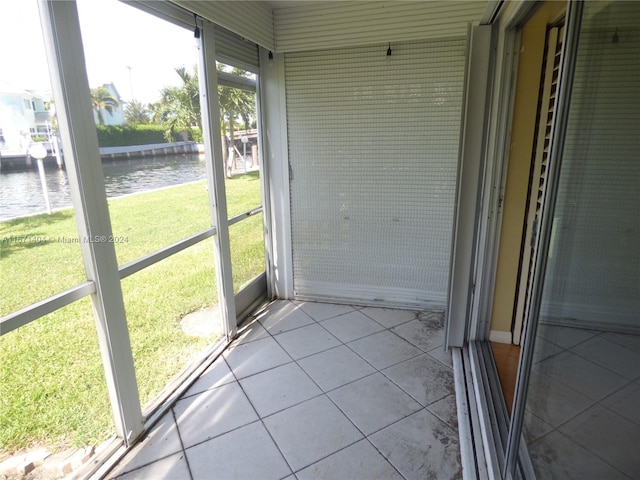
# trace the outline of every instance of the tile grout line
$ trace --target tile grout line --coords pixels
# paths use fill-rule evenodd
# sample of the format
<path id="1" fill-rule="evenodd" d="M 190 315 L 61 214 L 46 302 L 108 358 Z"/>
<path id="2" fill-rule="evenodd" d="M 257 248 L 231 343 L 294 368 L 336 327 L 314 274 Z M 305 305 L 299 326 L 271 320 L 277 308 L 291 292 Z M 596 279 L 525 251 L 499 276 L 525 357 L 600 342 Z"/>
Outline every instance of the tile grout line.
<path id="1" fill-rule="evenodd" d="M 117 463 L 116 463 L 106 475 L 105 478 L 110 479 L 118 479 L 123 476 L 149 466 L 166 459 L 181 452 L 185 457 L 186 461 L 186 452 L 181 438 L 177 421 L 173 412 L 173 408 L 171 408 L 162 416 L 164 417 L 171 412 L 172 416 L 180 444 L 180 450 L 172 452 L 143 464 L 139 465 L 134 468 L 127 470 L 127 467 L 131 461 L 135 458 L 135 454 L 132 458 L 127 458 L 133 451 L 129 452 Z M 145 438 L 141 439 L 136 445 L 135 448 L 140 448 L 141 450 L 146 447 L 141 445 L 148 439 L 153 430 L 151 430 L 145 434 Z M 109 475 L 118 469 L 119 468 L 122 470 L 114 477 Z"/>
<path id="2" fill-rule="evenodd" d="M 593 364 L 610 372 L 618 375 L 624 378 L 630 382 L 636 381 L 639 377 L 634 378 L 630 378 L 618 371 L 612 369 L 608 366 L 595 362 L 588 357 L 581 353 L 577 351 L 572 350 L 581 344 L 575 346 L 567 350 L 567 352 L 577 356 Z M 633 350 L 621 345 L 616 344 L 603 337 L 603 340 L 614 344 L 619 349 L 621 348 L 625 350 L 634 353 L 638 353 Z"/>
<path id="3" fill-rule="evenodd" d="M 193 395 L 194 396 L 216 389 L 222 386 L 230 385 L 236 383 L 241 390 L 244 396 L 253 410 L 257 417 L 257 419 L 223 432 L 217 435 L 208 438 L 200 442 L 195 443 L 189 447 L 189 449 L 203 444 L 215 439 L 217 439 L 225 435 L 236 431 L 247 426 L 260 422 L 265 429 L 272 440 L 275 446 L 292 473 L 293 470 L 284 456 L 282 452 L 264 423 L 262 418 L 244 390 L 239 380 L 224 358 L 223 359 L 233 376 L 234 380 L 226 384 L 215 387 L 210 390 L 206 390 Z M 186 456 L 186 450 L 183 445 L 183 450 Z M 181 444 L 184 445 L 181 437 L 180 435 Z M 283 365 L 287 365 L 293 362 L 289 362 Z M 178 427 L 177 420 L 176 418 L 176 427 Z M 285 408 L 279 412 L 286 410 Z M 242 378 L 248 378 L 247 376 Z"/>
<path id="4" fill-rule="evenodd" d="M 333 391 L 346 385 L 350 384 L 379 372 L 372 366 L 376 371 L 358 379 L 352 381 L 328 391 L 326 391 L 310 376 L 302 366 L 298 364 L 298 360 L 306 358 L 338 348 L 347 345 L 337 338 L 341 345 L 339 345 L 293 361 L 304 373 L 320 390 L 321 394 L 315 396 L 267 416 L 265 418 L 272 416 L 304 403 L 323 396 L 329 400 L 347 420 L 363 437 L 350 444 L 343 447 L 338 450 L 316 460 L 315 461 L 296 470 L 291 469 L 293 474 L 297 478 L 296 474 L 309 467 L 346 449 L 367 438 L 367 437 L 351 420 L 333 400 L 328 394 L 328 392 Z M 321 323 L 314 319 L 313 319 L 317 324 Z M 327 331 L 326 328 L 322 327 Z"/>
<path id="5" fill-rule="evenodd" d="M 424 353 L 427 355 L 431 358 L 439 363 L 453 372 L 453 368 L 452 366 L 447 364 L 438 358 L 434 356 L 431 352 L 433 352 L 437 349 L 439 348 L 443 348 L 443 351 L 447 352 L 448 351 L 444 349 L 444 345 L 439 346 Z"/>
<path id="6" fill-rule="evenodd" d="M 396 467 L 396 466 L 373 445 L 368 435 L 364 433 L 334 401 L 329 395 L 328 393 L 334 391 L 351 384 L 374 375 L 378 373 L 389 380 L 392 384 L 397 386 L 400 390 L 406 394 L 418 404 L 421 408 L 373 432 L 370 434 L 372 435 L 400 421 L 405 419 L 414 414 L 422 410 L 426 410 L 438 420 L 451 430 L 455 434 L 456 432 L 448 425 L 435 415 L 427 410 L 425 406 L 424 406 L 401 388 L 398 386 L 379 369 L 371 364 L 352 349 L 351 349 L 349 345 L 338 338 L 329 331 L 322 323 L 322 321 L 317 320 L 309 314 L 307 314 L 315 323 L 320 325 L 326 332 L 340 342 L 340 345 L 335 346 L 298 359 L 293 359 L 293 361 L 315 385 L 319 388 L 322 393 L 311 398 L 298 403 L 264 417 L 265 418 L 272 416 L 319 397 L 324 396 L 334 405 L 357 431 L 361 434 L 363 438 L 332 453 L 294 471 L 291 467 L 287 461 L 287 463 L 291 469 L 294 475 L 305 469 L 348 448 L 365 439 L 387 462 L 403 479 L 405 478 Z M 345 346 L 351 351 L 374 369 L 374 372 L 371 373 L 330 390 L 326 391 L 314 380 L 298 362 L 300 360 L 311 357 L 311 356 L 326 352 L 340 347 L 341 346 Z M 369 317 L 362 312 L 360 312 L 382 327 L 384 329 L 351 341 L 356 341 L 366 337 L 380 333 L 386 330 L 389 330 L 394 327 L 387 327 L 376 321 L 376 320 Z M 389 368 L 421 355 L 428 355 L 428 353 L 423 351 L 422 349 L 412 344 L 416 348 L 422 353 L 397 363 L 390 365 L 384 368 Z M 275 337 L 267 328 L 262 325 L 272 338 Z M 395 327 L 414 320 L 412 319 L 394 326 Z M 328 320 L 334 318 L 338 318 L 342 315 L 338 315 L 324 320 Z M 265 424 L 265 428 L 268 432 L 275 444 L 275 441 L 268 430 Z M 403 340 L 407 341 L 394 332 L 393 333 Z M 286 349 L 278 342 L 278 343 L 286 352 Z M 281 332 L 275 335 L 278 335 L 286 332 Z M 261 421 L 263 421 L 263 417 L 259 417 Z M 348 312 L 343 315 L 345 315 L 353 312 Z M 288 332 L 295 329 L 287 330 Z M 297 327 L 299 328 L 305 328 L 304 327 Z M 435 359 L 433 360 L 437 361 L 439 360 Z M 279 446 L 278 449 L 280 451 Z"/>
<path id="7" fill-rule="evenodd" d="M 376 373 L 380 373 L 413 399 L 414 398 L 389 378 L 379 369 L 368 361 L 357 352 L 352 349 L 348 343 L 354 342 L 383 332 L 386 330 L 390 330 L 398 326 L 403 325 L 416 319 L 417 317 L 392 327 L 386 327 L 363 313 L 363 314 L 385 329 L 369 334 L 346 343 L 333 335 L 322 323 L 311 316 L 305 312 L 303 312 L 317 324 L 321 326 L 325 331 L 339 342 L 340 344 L 312 354 L 301 357 L 296 359 L 274 338 L 278 335 L 303 328 L 313 324 L 304 325 L 300 327 L 296 327 L 276 334 L 271 333 L 268 328 L 261 324 L 259 319 L 254 320 L 260 323 L 261 327 L 264 328 L 268 335 L 275 340 L 278 345 L 289 357 L 291 361 L 242 377 L 242 380 L 282 367 L 291 363 L 295 363 L 314 384 L 325 394 L 333 391 L 368 377 Z M 340 347 L 345 346 L 353 353 L 373 368 L 375 372 L 366 375 L 357 379 L 348 382 L 335 388 L 326 391 L 308 374 L 299 361 Z M 396 363 L 383 367 L 386 369 L 416 358 L 422 355 L 427 355 L 431 358 L 440 363 L 445 367 L 451 369 L 448 365 L 444 364 L 427 353 L 440 347 L 438 346 L 428 351 L 426 351 L 405 339 L 394 332 L 391 332 L 400 339 L 408 343 L 420 351 L 420 353 Z M 231 372 L 235 380 L 242 389 L 244 395 L 248 398 L 241 385 L 240 380 L 231 367 L 223 355 L 223 359 Z M 286 408 L 270 414 L 264 417 L 265 418 L 312 399 L 322 395 L 320 394 L 303 401 L 297 403 Z M 269 337 L 263 337 L 241 344 L 230 346 L 233 348 L 260 340 Z M 326 319 L 338 318 L 343 315 L 357 311 L 353 305 L 348 305 L 355 310 Z M 257 417 L 262 418 L 258 413 L 256 409 Z M 302 310 L 300 306 L 296 306 L 297 309 Z M 224 385 L 220 385 L 210 390 L 212 390 Z M 423 405 L 415 399 L 414 399 L 418 404 Z M 249 399 L 254 411 L 255 408 Z"/>
<path id="8" fill-rule="evenodd" d="M 410 393 L 406 391 L 403 387 L 395 382 L 395 381 L 382 371 L 379 371 L 382 375 L 394 385 L 411 398 L 416 402 L 423 408 L 427 408 L 429 406 L 434 404 L 453 394 L 448 393 L 442 397 L 435 400 L 428 404 L 424 405 Z M 410 359 L 406 361 L 413 360 Z M 400 365 L 399 363 L 395 365 Z M 413 357 L 416 358 L 418 357 Z M 387 367 L 390 368 L 392 367 Z"/>
<path id="9" fill-rule="evenodd" d="M 528 409 L 530 413 L 531 413 L 545 422 L 551 426 L 553 431 L 559 430 L 560 428 L 579 416 L 584 413 L 591 408 L 599 404 L 599 401 L 593 399 L 589 397 L 567 385 L 562 383 L 547 375 L 541 372 L 536 372 L 540 375 L 552 380 L 552 381 L 557 383 L 570 390 L 574 393 L 576 393 L 585 398 L 591 402 L 585 407 L 579 410 L 565 420 L 561 422 L 556 426 L 553 425 L 539 415 L 535 412 Z"/>
<path id="10" fill-rule="evenodd" d="M 376 371 L 358 379 L 352 381 L 328 391 L 324 393 L 327 397 L 334 405 L 349 421 L 364 437 L 364 438 L 387 462 L 398 474 L 402 478 L 406 480 L 406 478 L 397 468 L 373 443 L 369 437 L 423 410 L 427 411 L 431 415 L 448 429 L 457 437 L 459 438 L 459 434 L 450 426 L 436 415 L 430 411 L 416 399 L 385 375 L 385 373 L 370 363 L 351 348 L 347 343 L 342 343 L 346 347 L 368 364 Z M 379 372 L 385 378 L 416 402 L 421 408 L 375 431 L 368 435 L 363 432 L 349 417 L 331 397 L 328 393 L 339 389 L 343 387 L 374 375 Z M 390 365 L 384 368 L 390 368 L 394 366 L 416 358 L 421 355 L 427 355 L 435 361 L 441 363 L 426 352 L 421 348 L 404 339 L 394 332 L 391 332 L 401 339 L 409 343 L 420 351 L 420 354 L 409 358 L 397 363 Z M 360 338 L 352 340 L 352 342 L 371 336 L 410 322 L 419 317 L 417 317 L 392 327 L 387 327 L 359 310 L 358 310 L 373 321 L 385 328 L 379 332 L 375 332 Z M 326 457 L 327 458 L 351 446 L 350 445 Z M 443 364 L 446 369 L 453 370 L 446 365 Z M 439 401 L 448 396 L 448 395 L 438 400 Z M 435 347 L 431 351 L 439 347 Z M 312 465 L 318 462 L 314 462 Z M 432 402 L 432 404 L 437 402 Z"/>
<path id="11" fill-rule="evenodd" d="M 624 347 L 637 353 L 640 353 L 640 334 L 636 334 L 616 332 L 601 332 L 600 337 L 605 340 L 620 346 Z M 626 337 L 629 336 L 638 337 L 637 341 L 638 345 L 633 346 L 629 346 L 629 345 L 625 343 L 610 337 L 606 335 L 608 334 L 621 335 Z"/>
<path id="12" fill-rule="evenodd" d="M 402 479 L 407 480 L 406 478 L 399 470 L 391 461 L 391 460 L 384 455 L 371 440 L 369 436 L 365 436 L 365 439 L 380 456 L 386 460 L 389 465 L 395 470 Z"/>
<path id="13" fill-rule="evenodd" d="M 170 410 L 170 412 L 174 422 L 182 450 L 189 474 L 191 480 L 195 480 L 193 475 L 187 453 L 184 444 L 176 416 L 173 407 Z"/>
<path id="14" fill-rule="evenodd" d="M 352 308 L 352 310 L 347 312 L 342 313 L 325 318 L 321 320 L 315 318 L 309 313 L 305 311 L 302 307 L 298 307 L 299 309 L 303 311 L 316 322 L 319 323 L 328 320 L 333 319 L 352 313 L 360 311 L 358 310 L 352 305 L 345 305 L 347 304 L 343 305 Z"/>
<path id="15" fill-rule="evenodd" d="M 292 470 L 293 474 L 297 478 L 296 474 L 301 472 L 301 471 L 314 465 L 340 452 L 341 452 L 366 439 L 366 436 L 365 436 L 339 449 L 334 452 L 324 456 L 316 460 L 309 464 L 303 466 L 297 470 Z"/>
<path id="16" fill-rule="evenodd" d="M 238 430 L 251 424 L 256 423 L 260 420 L 260 416 L 255 409 L 252 402 L 249 399 L 232 369 L 227 365 L 234 378 L 231 382 L 208 389 L 185 398 L 189 398 L 210 392 L 221 387 L 232 385 L 236 383 L 240 389 L 258 418 L 245 424 L 240 425 L 231 429 L 205 439 L 199 442 L 197 442 L 184 449 L 184 444 L 182 440 L 182 436 L 179 434 L 184 451 L 203 444 L 211 440 L 219 438 L 224 435 Z M 175 418 L 176 426 L 179 430 L 177 419 Z M 226 362 L 226 359 L 222 359 Z"/>
<path id="17" fill-rule="evenodd" d="M 239 386 L 243 395 L 250 405 L 258 419 L 224 432 L 192 445 L 188 448 L 191 448 L 240 429 L 259 421 L 265 430 L 287 466 L 294 476 L 302 470 L 346 449 L 365 439 L 386 462 L 399 474 L 401 478 L 405 478 L 383 453 L 377 449 L 369 437 L 423 410 L 424 410 L 450 429 L 454 429 L 436 415 L 429 411 L 427 405 L 423 405 L 390 378 L 380 369 L 373 365 L 359 354 L 351 348 L 349 344 L 344 342 L 338 338 L 323 325 L 322 321 L 334 319 L 355 312 L 359 312 L 383 328 L 381 331 L 372 333 L 350 341 L 351 343 L 362 339 L 394 328 L 406 324 L 416 319 L 414 318 L 391 327 L 387 327 L 364 313 L 354 306 L 350 306 L 354 310 L 330 317 L 319 321 L 303 310 L 304 314 L 308 316 L 314 323 L 297 327 L 274 334 L 266 327 L 265 327 L 255 315 L 247 327 L 257 322 L 266 333 L 264 337 L 258 338 L 241 344 L 229 345 L 227 351 L 231 351 L 239 346 L 248 344 L 264 338 L 271 338 L 275 340 L 277 345 L 286 353 L 290 360 L 284 363 L 268 369 L 244 377 L 241 379 L 249 378 L 289 364 L 294 363 L 314 385 L 318 387 L 321 393 L 283 409 L 269 414 L 263 417 L 259 414 L 255 406 L 247 394 L 238 377 L 225 356 L 221 355 L 222 361 L 231 374 L 233 380 L 223 384 L 212 387 L 185 397 L 181 397 L 179 400 L 198 396 L 227 385 L 235 383 Z M 331 403 L 363 437 L 356 441 L 295 471 L 289 463 L 263 420 L 272 416 L 322 396 L 324 395 Z M 377 373 L 380 373 L 389 381 L 416 402 L 421 408 L 414 412 L 412 412 L 393 422 L 373 432 L 369 435 L 364 434 L 362 430 L 356 426 L 349 417 L 333 400 L 328 394 L 338 389 L 354 383 L 365 378 L 372 376 Z M 373 372 L 339 386 L 330 390 L 326 390 L 319 385 L 300 364 L 299 361 L 340 347 L 344 346 L 373 369 Z M 280 334 L 310 326 L 315 323 L 320 325 L 331 337 L 336 339 L 339 344 L 321 351 L 295 359 L 278 341 L 275 337 Z M 435 361 L 450 370 L 450 367 L 428 353 L 439 347 L 426 351 L 394 332 L 391 332 L 397 337 L 415 347 L 420 353 L 411 357 L 384 367 L 386 369 L 400 364 L 423 355 L 427 355 Z M 191 480 L 194 480 L 193 474 L 187 454 L 185 446 L 175 412 L 173 408 L 170 409 L 180 443 L 181 451 L 184 456 Z M 134 471 L 157 462 L 163 459 L 157 459 L 130 471 Z M 166 458 L 179 452 L 175 452 L 162 458 Z M 302 310 L 298 305 L 297 309 Z M 439 399 L 430 404 L 436 403 Z"/>
<path id="18" fill-rule="evenodd" d="M 590 453 L 595 457 L 614 470 L 630 480 L 634 480 L 632 478 L 615 466 L 610 463 L 605 459 L 585 446 L 579 443 L 574 439 L 559 430 L 559 427 L 546 433 L 532 442 L 533 443 L 538 442 L 544 438 L 555 432 L 563 437 L 586 451 Z"/>
<path id="19" fill-rule="evenodd" d="M 104 478 L 108 479 L 112 479 L 116 480 L 132 472 L 137 471 L 161 461 L 179 453 L 181 450 L 168 454 L 138 466 L 129 470 L 126 469 L 129 461 L 133 459 L 127 459 L 127 456 L 124 457 L 115 465 L 112 468 L 106 475 Z M 115 471 L 120 466 L 122 467 L 122 471 L 121 471 L 114 477 L 109 475 Z M 124 461 L 127 461 L 127 465 L 122 465 Z M 185 450 L 182 450 L 183 455 Z"/>
<path id="20" fill-rule="evenodd" d="M 264 422 L 262 417 L 259 413 L 237 377 L 229 365 L 231 372 L 235 379 L 235 381 L 239 386 L 244 396 L 247 400 L 251 406 L 258 418 L 257 422 L 252 422 L 249 424 L 259 422 L 267 433 L 273 444 L 277 450 L 292 474 L 294 471 L 292 467 L 282 451 Z"/>
<path id="21" fill-rule="evenodd" d="M 627 421 L 639 427 L 640 427 L 640 422 L 630 419 L 627 416 L 620 413 L 607 405 L 603 404 L 603 401 L 609 398 L 618 393 L 622 390 L 626 388 L 635 383 L 635 381 L 630 381 L 628 384 L 613 392 L 609 395 L 600 400 L 597 404 L 598 405 L 612 413 L 613 413 L 623 418 Z"/>
<path id="22" fill-rule="evenodd" d="M 346 346 L 343 342 L 338 339 L 337 340 L 342 344 L 316 353 L 293 361 L 302 371 L 310 381 L 319 388 L 321 393 L 278 411 L 272 413 L 263 417 L 259 415 L 255 407 L 249 398 L 249 401 L 254 409 L 266 431 L 291 471 L 294 476 L 301 471 L 352 446 L 359 442 L 368 438 L 352 421 L 333 400 L 328 394 L 306 371 L 302 366 L 298 364 L 298 360 L 312 356 L 316 354 L 323 353 L 342 346 Z M 316 460 L 311 463 L 296 470 L 290 465 L 271 433 L 264 422 L 264 419 L 278 414 L 312 400 L 325 396 L 344 416 L 347 420 L 363 437 L 350 444 L 338 450 Z M 332 391 L 362 379 L 380 372 L 374 367 L 375 371 L 370 374 L 329 391 Z M 312 318 L 314 322 L 319 323 L 318 321 Z M 248 399 L 248 397 L 242 388 L 244 394 Z M 395 466 L 388 462 L 396 470 Z M 383 458 L 387 458 L 383 454 Z M 236 381 L 240 384 L 239 380 Z M 403 479 L 405 477 L 401 475 Z"/>
<path id="23" fill-rule="evenodd" d="M 581 410 L 575 415 L 571 417 L 567 420 L 561 423 L 558 427 L 563 425 L 588 409 L 594 406 L 602 403 L 602 401 L 608 398 L 636 381 L 636 380 L 629 379 L 619 374 L 618 375 L 626 380 L 626 384 L 613 391 L 599 399 L 595 399 L 588 395 L 574 388 L 566 383 L 563 383 L 560 379 L 546 373 L 539 369 L 535 369 L 535 373 L 560 385 L 574 393 L 575 393 L 587 399 L 592 404 Z M 617 373 L 597 364 L 593 364 L 614 373 Z M 583 356 L 582 359 L 587 360 Z M 603 404 L 602 406 L 606 408 Z"/>
<path id="24" fill-rule="evenodd" d="M 293 471 L 294 475 L 305 469 L 342 451 L 350 447 L 363 440 L 367 439 L 367 436 L 349 417 L 333 400 L 327 393 L 323 391 L 322 395 L 313 398 L 317 398 L 321 396 L 324 396 L 331 402 L 346 419 L 358 432 L 362 437 L 355 441 L 333 452 L 318 459 L 307 465 L 305 465 L 297 470 Z"/>
<path id="25" fill-rule="evenodd" d="M 443 421 L 437 416 L 431 412 L 416 399 L 389 378 L 378 368 L 370 364 L 367 360 L 363 358 L 356 352 L 351 349 L 348 344 L 344 343 L 342 343 L 354 353 L 361 358 L 372 367 L 375 371 L 372 373 L 358 379 L 352 381 L 328 391 L 325 391 L 320 387 L 331 402 L 363 436 L 364 438 L 358 441 L 365 440 L 387 461 L 387 463 L 399 474 L 401 478 L 405 479 L 404 475 L 400 472 L 397 468 L 373 443 L 370 439 L 371 436 L 423 410 L 425 410 L 440 422 L 446 427 L 451 430 L 454 435 L 458 437 L 458 433 L 453 428 Z M 416 402 L 421 408 L 404 416 L 401 418 L 367 435 L 361 430 L 330 396 L 329 393 L 356 382 L 374 375 L 378 373 L 380 374 Z M 424 354 L 428 356 L 427 352 L 423 352 L 419 347 L 415 347 L 422 352 L 421 354 L 407 359 L 384 368 L 389 368 L 410 360 Z M 312 465 L 341 451 L 359 442 L 355 442 L 355 443 L 333 453 L 311 464 Z M 394 327 L 385 327 L 381 324 L 385 329 L 380 332 L 376 332 L 370 335 L 383 332 L 384 330 L 389 330 Z"/>

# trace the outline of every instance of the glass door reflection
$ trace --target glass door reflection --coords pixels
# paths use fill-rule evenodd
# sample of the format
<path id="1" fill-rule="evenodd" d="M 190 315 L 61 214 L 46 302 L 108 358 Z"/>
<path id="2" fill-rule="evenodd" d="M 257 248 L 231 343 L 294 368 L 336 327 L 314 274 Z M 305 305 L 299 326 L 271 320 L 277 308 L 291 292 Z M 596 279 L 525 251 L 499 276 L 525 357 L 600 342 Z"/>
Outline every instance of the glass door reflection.
<path id="1" fill-rule="evenodd" d="M 640 382 L 640 315 L 640 231 L 638 227 L 640 163 L 638 155 L 640 126 L 640 59 L 637 54 L 640 48 L 640 4 L 629 2 L 589 2 L 584 10 L 551 237 L 525 412 L 523 432 L 537 478 L 639 478 L 640 468 L 637 458 L 640 441 Z"/>

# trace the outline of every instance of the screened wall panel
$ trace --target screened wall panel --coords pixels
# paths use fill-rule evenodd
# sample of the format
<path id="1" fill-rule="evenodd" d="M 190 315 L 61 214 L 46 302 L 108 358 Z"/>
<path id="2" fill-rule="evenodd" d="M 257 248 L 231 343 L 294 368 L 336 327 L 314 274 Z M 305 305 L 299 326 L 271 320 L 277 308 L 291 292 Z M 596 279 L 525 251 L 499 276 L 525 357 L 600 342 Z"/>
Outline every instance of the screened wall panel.
<path id="1" fill-rule="evenodd" d="M 594 2 L 585 13 L 581 35 L 554 222 L 554 227 L 543 301 L 543 320 L 571 325 L 614 328 L 639 332 L 640 292 L 640 131 L 640 48 L 640 7 L 634 2 Z"/>
<path id="2" fill-rule="evenodd" d="M 381 45 L 308 53 L 292 53 L 285 56 L 286 93 L 290 170 L 294 290 L 297 297 L 408 305 L 444 305 L 448 280 L 465 61 L 465 38 L 423 41 L 392 45 L 392 56 L 386 56 L 387 45 Z"/>

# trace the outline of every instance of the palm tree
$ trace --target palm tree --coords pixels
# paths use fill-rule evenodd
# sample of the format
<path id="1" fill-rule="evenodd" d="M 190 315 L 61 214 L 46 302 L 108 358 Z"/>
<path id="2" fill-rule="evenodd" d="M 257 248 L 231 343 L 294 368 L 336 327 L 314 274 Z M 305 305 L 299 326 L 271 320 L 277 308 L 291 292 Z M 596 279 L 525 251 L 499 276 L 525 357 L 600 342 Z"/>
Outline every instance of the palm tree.
<path id="1" fill-rule="evenodd" d="M 113 97 L 105 87 L 99 87 L 91 90 L 91 94 L 92 106 L 97 115 L 98 121 L 100 125 L 104 125 L 104 120 L 102 112 L 104 109 L 111 114 L 120 107 L 117 99 Z"/>
<path id="2" fill-rule="evenodd" d="M 150 119 L 149 110 L 146 105 L 135 99 L 127 103 L 125 110 L 125 122 L 129 124 L 145 124 L 149 123 Z"/>
<path id="3" fill-rule="evenodd" d="M 153 119 L 155 122 L 165 126 L 165 136 L 169 140 L 173 138 L 177 132 L 196 126 L 202 132 L 202 125 L 197 68 L 193 67 L 193 73 L 188 73 L 184 67 L 179 67 L 175 69 L 182 82 L 181 86 L 164 87 L 160 93 L 161 98 L 158 102 L 149 106 L 153 111 Z"/>
<path id="4" fill-rule="evenodd" d="M 183 84 L 179 86 L 164 87 L 160 93 L 160 100 L 156 103 L 149 105 L 154 122 L 164 126 L 167 140 L 173 139 L 176 133 L 183 130 L 188 130 L 195 126 L 202 132 L 202 126 L 197 67 L 194 66 L 191 74 L 183 66 L 175 69 Z M 228 130 L 229 138 L 233 139 L 237 123 L 241 120 L 244 124 L 245 129 L 249 129 L 256 115 L 254 93 L 236 88 L 219 86 L 218 91 L 221 121 L 221 133 L 224 139 Z M 242 70 L 234 68 L 230 73 L 244 77 L 247 73 Z M 227 147 L 225 138 L 223 148 L 223 153 L 225 164 L 228 157 Z M 217 68 L 222 71 L 226 68 L 218 63 Z"/>

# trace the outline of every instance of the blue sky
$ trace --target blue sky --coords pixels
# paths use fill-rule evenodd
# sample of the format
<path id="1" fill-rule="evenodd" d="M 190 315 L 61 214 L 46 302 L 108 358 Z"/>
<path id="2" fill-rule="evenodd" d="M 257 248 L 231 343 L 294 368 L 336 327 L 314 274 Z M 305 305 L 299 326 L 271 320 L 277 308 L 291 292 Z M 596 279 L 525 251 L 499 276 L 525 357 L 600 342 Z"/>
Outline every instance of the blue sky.
<path id="1" fill-rule="evenodd" d="M 193 32 L 168 23 L 115 0 L 79 0 L 78 4 L 89 83 L 91 87 L 113 82 L 124 100 L 129 100 L 133 88 L 133 97 L 146 103 L 157 100 L 157 93 L 163 86 L 179 84 L 179 78 L 174 72 L 175 67 L 184 66 L 191 68 L 197 61 L 197 51 Z M 0 0 L 0 45 L 4 46 L 0 61 L 0 79 L 21 89 L 51 90 L 36 0 Z M 5 48 L 12 44 L 15 48 Z"/>

